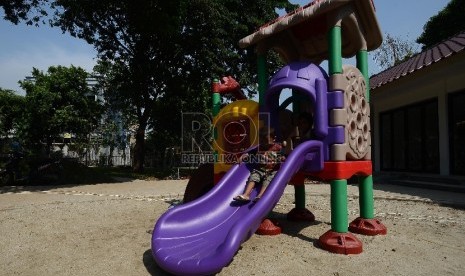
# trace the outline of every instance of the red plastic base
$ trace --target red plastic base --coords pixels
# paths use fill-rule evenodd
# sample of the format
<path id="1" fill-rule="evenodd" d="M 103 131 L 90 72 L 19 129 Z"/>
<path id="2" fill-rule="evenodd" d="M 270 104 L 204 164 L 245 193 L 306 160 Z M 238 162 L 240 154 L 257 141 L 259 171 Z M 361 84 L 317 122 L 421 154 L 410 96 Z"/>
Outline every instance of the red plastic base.
<path id="1" fill-rule="evenodd" d="M 269 219 L 264 219 L 257 230 L 256 233 L 260 235 L 278 235 L 282 233 L 282 229 L 281 228 L 276 221 L 274 222 Z"/>
<path id="2" fill-rule="evenodd" d="M 346 254 L 344 255 L 353 254 L 360 254 L 363 250 L 361 241 L 351 233 L 340 233 L 329 230 L 319 238 L 319 244 L 321 248 L 330 252 L 338 254 Z"/>
<path id="3" fill-rule="evenodd" d="M 367 219 L 359 217 L 352 221 L 349 225 L 349 231 L 359 234 L 372 236 L 379 235 L 385 235 L 387 234 L 387 230 L 386 226 L 382 224 L 379 220 L 375 219 Z"/>
<path id="4" fill-rule="evenodd" d="M 355 175 L 368 176 L 372 174 L 372 161 L 341 161 L 333 162 L 324 162 L 324 170 L 317 172 L 309 173 L 310 175 L 318 177 L 325 180 L 348 179 Z"/>
<path id="5" fill-rule="evenodd" d="M 305 208 L 293 208 L 287 215 L 287 219 L 290 221 L 298 221 L 313 222 L 315 221 L 315 217 L 313 213 L 307 209 Z"/>

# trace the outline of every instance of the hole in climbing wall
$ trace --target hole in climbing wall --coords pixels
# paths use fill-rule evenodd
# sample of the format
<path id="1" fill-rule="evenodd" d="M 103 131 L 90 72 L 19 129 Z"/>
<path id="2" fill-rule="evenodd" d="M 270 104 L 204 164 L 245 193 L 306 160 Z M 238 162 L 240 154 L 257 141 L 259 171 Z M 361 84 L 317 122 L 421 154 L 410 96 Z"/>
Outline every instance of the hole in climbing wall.
<path id="1" fill-rule="evenodd" d="M 361 108 L 363 113 L 366 113 L 367 105 L 366 100 L 363 98 L 361 102 Z"/>
<path id="2" fill-rule="evenodd" d="M 357 99 L 355 95 L 356 94 L 352 94 L 350 99 L 352 107 L 353 106 L 355 106 L 357 101 Z"/>
<path id="3" fill-rule="evenodd" d="M 357 130 L 356 123 L 355 121 L 351 121 L 349 127 L 349 132 L 352 138 L 354 138 L 356 135 Z"/>
<path id="4" fill-rule="evenodd" d="M 356 129 L 356 125 L 354 121 L 351 121 L 350 128 L 351 131 L 354 131 Z"/>

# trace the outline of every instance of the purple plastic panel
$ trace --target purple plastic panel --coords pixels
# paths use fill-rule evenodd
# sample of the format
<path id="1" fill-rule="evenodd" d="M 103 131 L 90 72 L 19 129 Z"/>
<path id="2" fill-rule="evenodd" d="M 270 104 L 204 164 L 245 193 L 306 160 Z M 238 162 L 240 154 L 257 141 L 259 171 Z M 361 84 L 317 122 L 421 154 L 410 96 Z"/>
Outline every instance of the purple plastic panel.
<path id="1" fill-rule="evenodd" d="M 329 151 L 330 149 L 330 145 L 335 144 L 341 144 L 345 143 L 345 135 L 343 126 L 329 126 L 329 133 L 327 137 L 323 141 L 325 149 L 325 160 L 330 160 L 330 155 Z M 327 97 L 328 107 L 328 111 L 334 109 L 340 109 L 344 108 L 344 96 L 343 91 L 337 90 L 328 92 Z"/>
<path id="2" fill-rule="evenodd" d="M 344 96 L 343 91 L 335 90 L 337 91 L 334 91 L 328 92 L 327 96 L 327 100 L 328 110 L 335 109 L 340 109 L 344 108 Z"/>
<path id="3" fill-rule="evenodd" d="M 265 105 L 271 113 L 272 126 L 277 125 L 278 115 L 279 97 L 283 89 L 287 88 L 296 90 L 308 97 L 311 101 L 315 109 L 314 120 L 314 131 L 316 136 L 320 138 L 325 137 L 328 133 L 327 90 L 327 83 L 328 77 L 325 71 L 320 67 L 309 62 L 294 62 L 286 66 L 276 73 L 270 81 L 265 98 Z"/>
<path id="4" fill-rule="evenodd" d="M 305 161 L 309 161 L 311 168 L 323 168 L 323 160 L 321 153 L 324 145 L 319 141 L 307 141 L 298 146 L 288 157 L 268 187 L 261 200 L 256 203 L 239 204 L 231 199 L 236 195 L 242 193 L 247 179 L 250 174 L 246 164 L 235 165 L 209 193 L 196 200 L 169 210 L 159 218 L 154 228 L 152 239 L 152 252 L 154 259 L 161 268 L 176 275 L 210 275 L 218 272 L 231 261 L 242 243 L 248 239 L 256 230 L 262 221 L 274 207 L 282 195 L 287 184 L 295 173 L 301 168 Z M 253 191 L 252 198 L 256 195 L 257 191 Z"/>
<path id="5" fill-rule="evenodd" d="M 329 148 L 330 145 L 335 144 L 341 144 L 345 142 L 345 138 L 344 127 L 340 126 L 330 127 L 332 126 L 328 127 L 328 137 L 327 135 L 323 141 L 322 140 L 324 147 L 324 160 L 327 161 L 330 159 Z"/>
<path id="6" fill-rule="evenodd" d="M 317 139 L 323 141 L 324 151 L 324 160 L 328 161 L 330 157 L 329 154 L 329 146 L 333 144 L 341 144 L 345 143 L 344 126 L 329 126 L 329 110 L 334 109 L 340 109 L 344 108 L 344 96 L 343 92 L 338 90 L 329 92 L 327 86 L 328 77 L 325 71 L 320 67 L 314 64 L 307 62 L 295 62 L 286 66 L 276 73 L 270 82 L 265 98 L 265 109 L 270 112 L 271 123 L 273 127 L 277 126 L 278 117 L 277 112 L 279 104 L 279 97 L 282 90 L 286 88 L 297 90 L 312 101 L 315 110 L 314 119 L 314 132 Z"/>
<path id="7" fill-rule="evenodd" d="M 307 62 L 294 62 L 284 67 L 275 74 L 269 83 L 265 98 L 265 105 L 268 106 L 270 111 L 276 109 L 279 102 L 279 95 L 284 88 L 296 89 L 309 96 L 314 104 L 316 100 L 315 92 L 316 88 L 315 82 L 318 78 L 327 81 L 328 77 L 325 71 L 320 67 L 314 64 Z"/>
<path id="8" fill-rule="evenodd" d="M 315 79 L 316 91 L 316 101 L 314 115 L 314 132 L 315 136 L 319 138 L 325 138 L 328 134 L 328 119 L 327 96 L 327 83 L 325 79 Z"/>
<path id="9" fill-rule="evenodd" d="M 319 146 L 321 147 L 315 147 L 313 151 L 307 153 L 305 157 L 305 161 L 303 166 L 302 169 L 308 172 L 318 172 L 323 170 L 324 168 L 324 153 L 323 146 Z"/>

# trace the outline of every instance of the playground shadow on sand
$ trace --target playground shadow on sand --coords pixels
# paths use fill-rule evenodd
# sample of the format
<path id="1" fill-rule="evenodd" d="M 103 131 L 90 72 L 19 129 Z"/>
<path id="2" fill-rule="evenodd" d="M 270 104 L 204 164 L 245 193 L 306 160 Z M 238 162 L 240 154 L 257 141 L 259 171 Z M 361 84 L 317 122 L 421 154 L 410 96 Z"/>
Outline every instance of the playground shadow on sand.
<path id="1" fill-rule="evenodd" d="M 147 271 L 150 275 L 157 276 L 168 276 L 173 275 L 169 273 L 160 268 L 154 260 L 152 255 L 152 251 L 153 250 L 149 249 L 143 253 L 142 259 L 145 267 Z"/>
<path id="2" fill-rule="evenodd" d="M 279 235 L 286 235 L 298 238 L 306 242 L 310 242 L 316 247 L 318 247 L 318 238 L 314 238 L 306 236 L 301 233 L 303 229 L 321 224 L 328 224 L 317 220 L 313 222 L 298 222 L 288 221 L 285 214 L 274 212 L 270 212 L 270 218 L 277 221 L 282 229 L 282 233 Z M 152 255 L 152 251 L 153 250 L 149 249 L 144 252 L 142 257 L 144 265 L 147 271 L 151 275 L 164 276 L 173 275 L 161 269 L 158 265 L 154 260 Z"/>
<path id="3" fill-rule="evenodd" d="M 316 226 L 322 224 L 326 224 L 330 226 L 330 224 L 322 221 L 316 220 L 312 222 L 304 221 L 291 221 L 287 220 L 286 214 L 276 212 L 272 211 L 269 216 L 272 220 L 276 220 L 279 226 L 281 227 L 282 231 L 281 235 L 287 235 L 293 237 L 298 238 L 305 242 L 310 242 L 316 247 L 318 247 L 318 238 L 313 238 L 302 234 L 301 232 L 306 228 Z"/>
<path id="4" fill-rule="evenodd" d="M 457 183 L 452 184 L 451 179 L 447 178 L 441 179 L 436 177 L 416 176 L 418 177 L 410 176 L 408 178 L 402 177 L 393 178 L 379 177 L 375 176 L 374 180 L 375 200 L 376 202 L 376 190 L 392 193 L 399 194 L 403 196 L 415 198 L 423 198 L 431 200 L 432 202 L 441 206 L 464 210 L 465 208 L 465 184 L 459 181 L 453 180 Z"/>

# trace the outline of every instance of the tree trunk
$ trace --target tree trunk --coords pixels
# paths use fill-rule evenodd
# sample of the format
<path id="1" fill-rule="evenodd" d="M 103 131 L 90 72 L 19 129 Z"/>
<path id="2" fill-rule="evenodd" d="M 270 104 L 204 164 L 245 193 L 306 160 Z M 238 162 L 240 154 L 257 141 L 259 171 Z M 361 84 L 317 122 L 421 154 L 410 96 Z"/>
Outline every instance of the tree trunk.
<path id="1" fill-rule="evenodd" d="M 138 128 L 136 132 L 135 139 L 136 140 L 134 148 L 134 152 L 133 169 L 136 172 L 143 172 L 144 168 L 145 154 L 145 139 L 146 123 L 144 122 L 145 123 L 140 123 Z"/>
<path id="2" fill-rule="evenodd" d="M 46 141 L 46 145 L 45 154 L 47 158 L 50 158 L 51 156 L 52 140 L 52 138 L 51 137 L 47 137 Z"/>
<path id="3" fill-rule="evenodd" d="M 113 167 L 113 155 L 114 147 L 113 142 L 110 146 L 108 158 L 107 163 L 109 167 Z"/>

